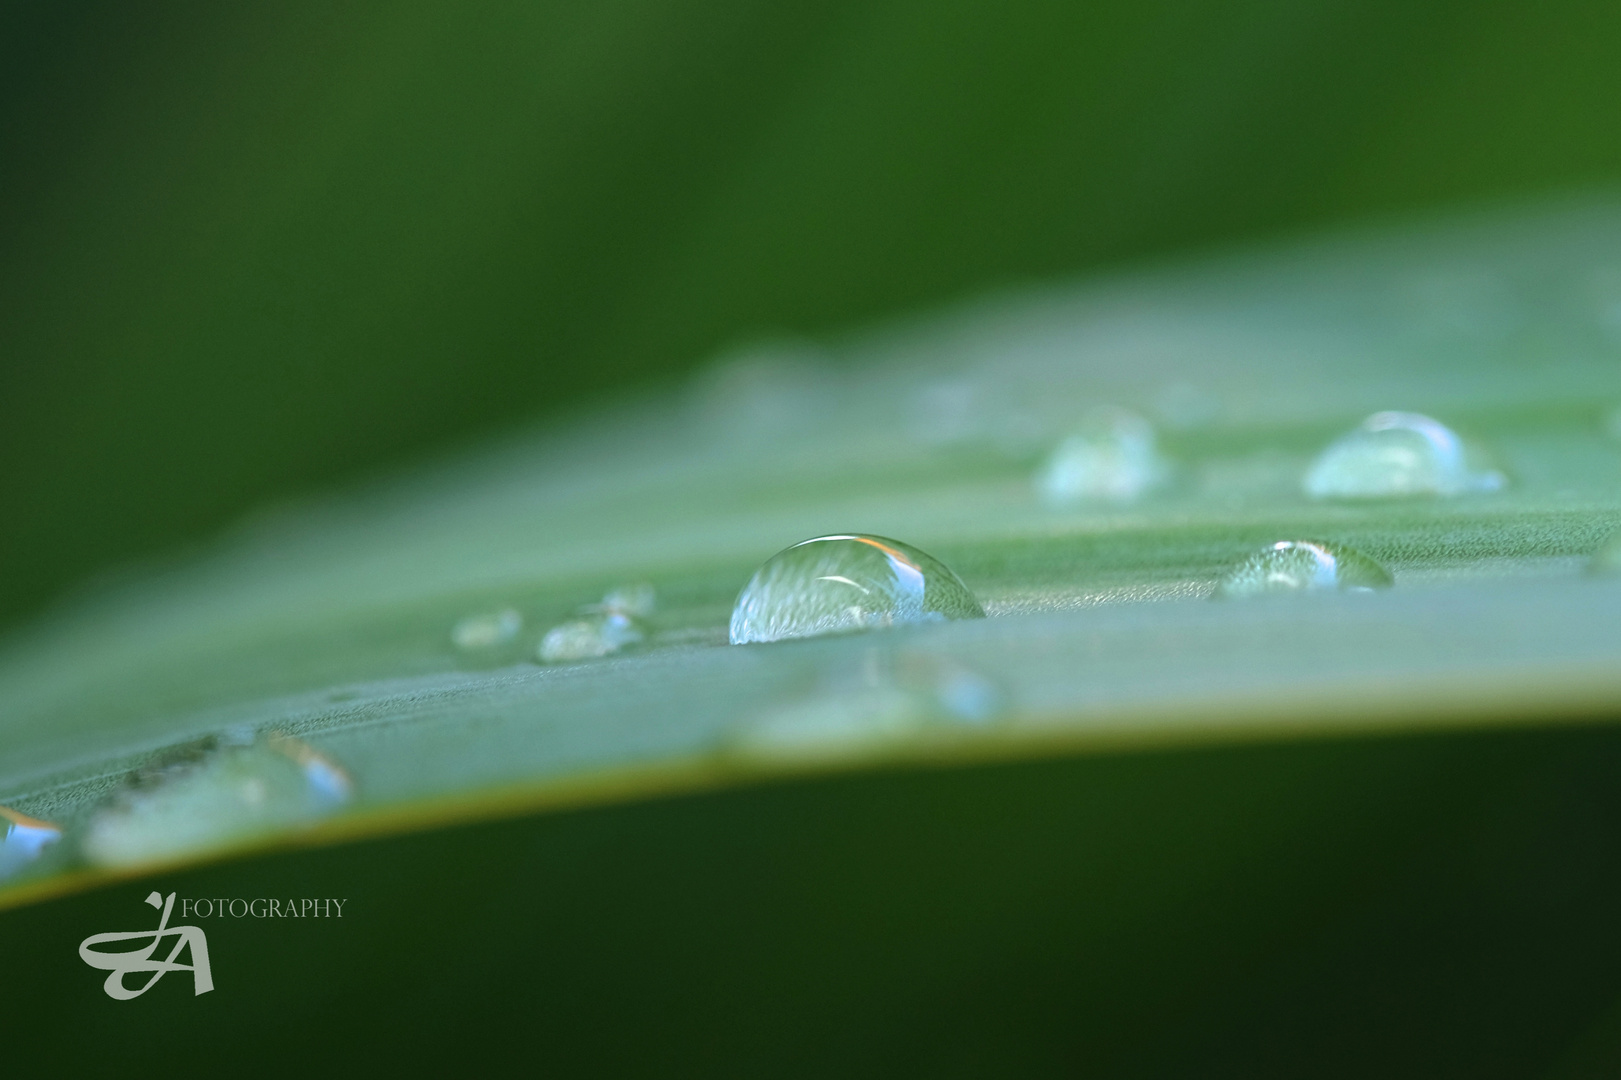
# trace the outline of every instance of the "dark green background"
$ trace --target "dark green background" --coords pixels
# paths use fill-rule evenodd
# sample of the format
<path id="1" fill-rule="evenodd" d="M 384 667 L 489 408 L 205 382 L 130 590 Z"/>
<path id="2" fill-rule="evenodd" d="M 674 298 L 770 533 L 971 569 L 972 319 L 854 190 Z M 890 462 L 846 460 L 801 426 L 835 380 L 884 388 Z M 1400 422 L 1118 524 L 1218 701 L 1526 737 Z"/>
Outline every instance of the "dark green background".
<path id="1" fill-rule="evenodd" d="M 1621 786 L 1621 728 L 1600 728 L 1259 746 L 967 769 L 871 773 L 491 824 L 167 874 L 0 916 L 0 956 L 13 995 L 5 1014 L 6 1064 L 17 1075 L 270 1076 L 1225 1077 L 1605 1080 L 1621 1073 Z M 194 998 L 188 976 L 172 974 L 136 1001 L 112 1002 L 75 950 L 90 933 L 154 927 L 158 916 L 140 901 L 153 888 L 188 898 L 347 897 L 343 920 L 205 920 L 216 991 Z"/>
<path id="2" fill-rule="evenodd" d="M 286 0 L 273 4 L 3 0 L 0 20 L 0 624 L 14 621 L 87 573 L 215 531 L 255 504 L 357 477 L 633 385 L 673 379 L 720 346 L 767 331 L 814 334 L 992 287 L 1361 216 L 1615 180 L 1621 169 L 1621 7 L 1605 0 L 1536 3 L 1265 0 L 870 0 L 866 1 L 604 0 L 427 4 L 406 0 Z"/>

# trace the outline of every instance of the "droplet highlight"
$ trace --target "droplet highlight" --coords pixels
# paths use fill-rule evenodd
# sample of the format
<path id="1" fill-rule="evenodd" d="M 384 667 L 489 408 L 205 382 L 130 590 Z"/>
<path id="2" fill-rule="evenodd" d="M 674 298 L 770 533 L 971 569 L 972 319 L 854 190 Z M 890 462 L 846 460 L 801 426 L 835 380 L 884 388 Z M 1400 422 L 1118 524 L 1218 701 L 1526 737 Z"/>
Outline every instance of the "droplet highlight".
<path id="1" fill-rule="evenodd" d="M 1449 428 L 1433 418 L 1417 413 L 1381 412 L 1371 416 L 1351 432 L 1332 443 L 1312 464 L 1302 483 L 1307 496 L 1318 499 L 1371 499 L 1435 496 L 1446 497 L 1499 490 L 1507 480 L 1499 471 L 1473 468 L 1462 440 Z"/>
<path id="2" fill-rule="evenodd" d="M 877 536 L 852 534 L 812 538 L 779 552 L 760 567 L 739 594 L 732 613 L 729 636 L 732 644 L 758 643 L 900 625 L 984 617 L 984 611 L 969 590 L 952 571 L 933 557 L 904 543 Z"/>
<path id="3" fill-rule="evenodd" d="M 457 622 L 452 630 L 452 641 L 460 650 L 471 651 L 491 648 L 511 641 L 521 630 L 523 621 L 519 612 L 510 608 L 494 612 L 472 615 Z"/>
<path id="4" fill-rule="evenodd" d="M 1369 591 L 1394 585 L 1393 575 L 1376 561 L 1346 546 L 1313 541 L 1280 541 L 1243 561 L 1219 583 L 1211 597 L 1215 599 L 1243 598 L 1270 594 L 1330 591 Z"/>
<path id="5" fill-rule="evenodd" d="M 0 882 L 5 880 L 35 861 L 46 849 L 61 838 L 62 830 L 54 824 L 28 816 L 4 806 L 0 806 Z"/>
<path id="6" fill-rule="evenodd" d="M 1047 503 L 1060 506 L 1086 502 L 1132 502 L 1162 484 L 1171 470 L 1159 452 L 1156 433 L 1148 420 L 1128 410 L 1113 407 L 1094 410 L 1084 418 L 1078 431 L 1061 441 L 1038 473 L 1036 481 L 1039 492 Z"/>
<path id="7" fill-rule="evenodd" d="M 176 749 L 158 761 L 135 772 L 124 788 L 94 813 L 80 843 L 86 859 L 101 866 L 127 866 L 171 859 L 226 847 L 242 841 L 309 825 L 339 809 L 353 798 L 353 782 L 340 765 L 300 740 L 276 735 L 244 743 L 226 735 Z"/>

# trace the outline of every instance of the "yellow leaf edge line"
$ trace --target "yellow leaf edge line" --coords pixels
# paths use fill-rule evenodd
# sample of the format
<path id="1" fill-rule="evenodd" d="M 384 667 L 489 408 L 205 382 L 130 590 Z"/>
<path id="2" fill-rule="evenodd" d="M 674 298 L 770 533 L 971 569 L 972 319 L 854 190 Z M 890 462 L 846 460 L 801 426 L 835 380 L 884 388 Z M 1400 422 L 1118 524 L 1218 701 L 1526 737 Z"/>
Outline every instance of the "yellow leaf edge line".
<path id="1" fill-rule="evenodd" d="M 1338 699 L 1319 684 L 1308 701 L 1260 694 L 1173 716 L 1159 702 L 1090 716 L 1076 710 L 1023 716 L 1019 725 L 970 733 L 940 731 L 884 750 L 867 743 L 844 754 L 772 759 L 719 750 L 649 765 L 626 767 L 358 810 L 304 828 L 209 852 L 126 867 L 80 869 L 0 889 L 0 912 L 157 875 L 291 851 L 327 847 L 442 828 L 852 774 L 919 768 L 952 769 L 1058 758 L 1175 751 L 1327 739 L 1528 728 L 1581 728 L 1621 721 L 1621 677 L 1575 671 L 1555 696 L 1492 685 L 1416 688 L 1392 682 L 1370 693 L 1365 685 Z"/>

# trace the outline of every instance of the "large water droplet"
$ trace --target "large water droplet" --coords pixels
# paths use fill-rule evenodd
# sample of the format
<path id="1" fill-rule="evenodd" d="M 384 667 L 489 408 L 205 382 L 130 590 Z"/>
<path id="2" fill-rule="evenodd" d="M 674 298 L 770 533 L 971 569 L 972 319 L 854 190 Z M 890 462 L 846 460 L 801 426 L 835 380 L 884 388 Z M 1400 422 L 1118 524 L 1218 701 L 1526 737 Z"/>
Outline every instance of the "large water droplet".
<path id="1" fill-rule="evenodd" d="M 1217 586 L 1211 597 L 1219 599 L 1256 596 L 1264 594 L 1330 590 L 1365 591 L 1392 586 L 1393 578 L 1385 568 L 1372 559 L 1346 546 L 1310 541 L 1280 541 L 1247 559 L 1227 575 Z"/>
<path id="2" fill-rule="evenodd" d="M 61 829 L 53 824 L 33 818 L 4 806 L 0 806 L 0 882 L 14 874 L 38 858 L 45 848 L 61 838 Z"/>
<path id="3" fill-rule="evenodd" d="M 869 650 L 855 670 L 834 674 L 808 695 L 784 701 L 758 715 L 734 733 L 729 749 L 744 756 L 777 760 L 810 761 L 882 751 L 920 736 L 959 733 L 987 727 L 1001 718 L 1004 698 L 999 688 L 978 673 L 954 663 L 924 656 L 885 657 Z"/>
<path id="4" fill-rule="evenodd" d="M 1146 419 L 1125 409 L 1104 408 L 1091 411 L 1083 420 L 1079 430 L 1060 442 L 1037 476 L 1037 485 L 1046 502 L 1058 505 L 1089 501 L 1131 502 L 1160 484 L 1170 474 L 1167 464 L 1158 453 L 1154 429 Z"/>
<path id="5" fill-rule="evenodd" d="M 776 554 L 758 569 L 738 596 L 731 618 L 730 639 L 733 644 L 766 642 L 902 624 L 984 617 L 982 608 L 959 578 L 939 561 L 911 546 L 881 537 L 865 535 L 832 535 L 804 541 Z"/>
<path id="6" fill-rule="evenodd" d="M 228 739 L 212 739 L 180 748 L 132 776 L 128 785 L 92 816 L 81 843 L 90 861 L 104 866 L 126 866 L 174 858 L 312 823 L 339 808 L 352 797 L 352 782 L 340 766 L 305 743 L 280 735 L 245 743 Z"/>
<path id="7" fill-rule="evenodd" d="M 522 617 L 515 609 L 505 609 L 500 611 L 469 616 L 457 622 L 452 631 L 452 640 L 457 647 L 464 650 L 486 649 L 512 640 L 522 628 Z"/>
<path id="8" fill-rule="evenodd" d="M 1352 499 L 1421 496 L 1446 496 L 1498 490 L 1506 481 L 1500 472 L 1472 468 L 1462 440 L 1441 422 L 1418 413 L 1382 412 L 1370 416 L 1356 429 L 1332 443 L 1313 463 L 1303 481 L 1307 495 L 1321 499 Z"/>

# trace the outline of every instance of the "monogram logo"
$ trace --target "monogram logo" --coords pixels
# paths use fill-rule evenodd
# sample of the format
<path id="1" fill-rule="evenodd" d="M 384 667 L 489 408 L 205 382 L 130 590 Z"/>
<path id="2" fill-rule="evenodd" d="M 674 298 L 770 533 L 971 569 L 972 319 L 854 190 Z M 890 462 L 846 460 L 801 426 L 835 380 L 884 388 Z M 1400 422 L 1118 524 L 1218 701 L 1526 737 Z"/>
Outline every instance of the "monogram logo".
<path id="1" fill-rule="evenodd" d="M 188 971 L 192 973 L 194 996 L 213 991 L 213 986 L 205 932 L 199 927 L 182 925 L 170 927 L 168 923 L 175 900 L 175 893 L 170 893 L 166 899 L 153 891 L 144 901 L 162 914 L 157 930 L 103 933 L 89 936 L 79 945 L 79 956 L 91 967 L 111 972 L 102 986 L 106 994 L 117 1000 L 130 1000 L 143 994 L 169 972 Z M 118 951 L 99 951 L 94 947 L 111 943 L 150 941 L 145 946 Z M 126 976 L 150 973 L 150 977 L 134 989 L 126 985 Z M 172 937 L 175 942 L 163 959 L 153 958 L 165 940 Z M 189 950 L 190 964 L 177 961 L 183 950 Z"/>

